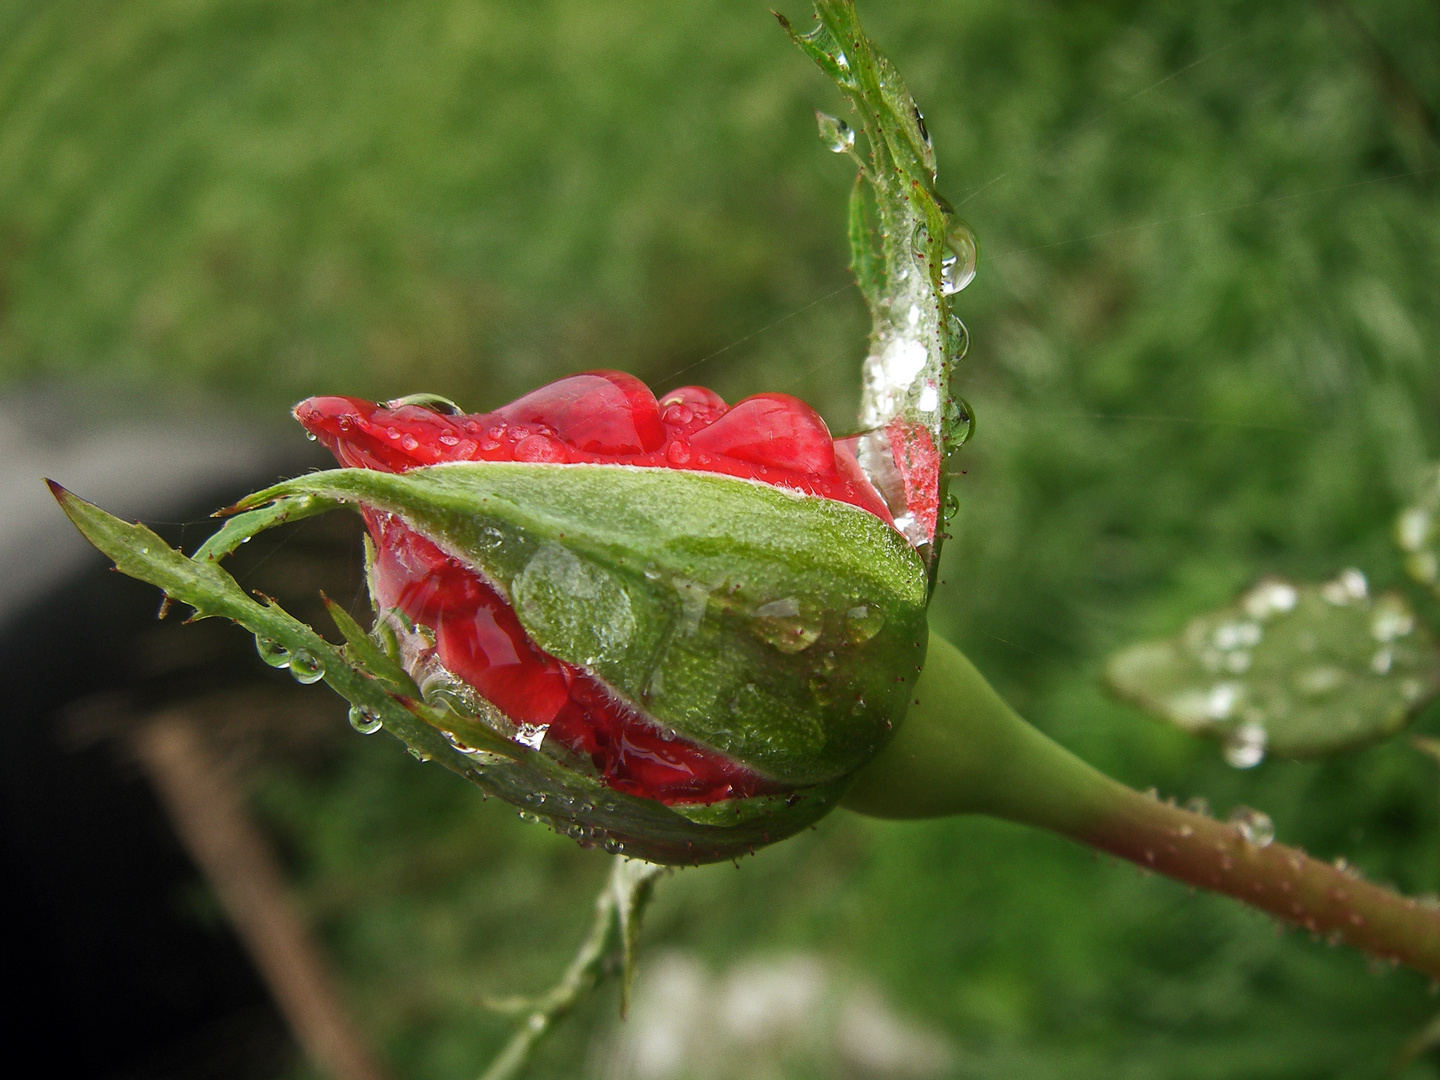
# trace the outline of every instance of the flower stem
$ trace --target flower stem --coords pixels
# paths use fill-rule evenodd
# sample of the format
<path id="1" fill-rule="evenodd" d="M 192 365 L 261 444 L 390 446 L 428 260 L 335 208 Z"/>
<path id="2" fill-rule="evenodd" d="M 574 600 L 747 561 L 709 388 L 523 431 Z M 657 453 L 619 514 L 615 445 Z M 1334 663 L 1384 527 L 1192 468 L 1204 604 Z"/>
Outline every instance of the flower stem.
<path id="1" fill-rule="evenodd" d="M 509 1080 L 519 1075 L 528 1063 L 541 1042 L 573 1007 L 598 986 L 605 974 L 604 967 L 616 911 L 616 891 L 608 881 L 597 897 L 591 927 L 575 956 L 558 982 L 527 1011 L 522 1021 L 500 1052 L 483 1074 L 480 1080 Z M 618 873 L 621 860 L 617 859 L 612 874 Z"/>
<path id="2" fill-rule="evenodd" d="M 1294 847 L 1253 842 L 1236 826 L 1186 811 L 1118 783 L 1086 764 L 1016 715 L 956 648 L 932 636 L 927 664 L 917 688 L 917 701 L 891 745 L 861 773 L 844 804 L 854 811 L 885 818 L 921 818 L 963 813 L 983 813 L 1047 829 L 1191 885 L 1223 893 L 1326 938 L 1440 978 L 1440 910 L 1360 879 L 1353 870 L 1316 860 Z"/>
<path id="3" fill-rule="evenodd" d="M 640 860 L 618 857 L 613 860 L 611 873 L 596 899 L 592 923 L 574 958 L 555 986 L 539 998 L 517 1004 L 499 1003 L 494 1008 L 522 1016 L 522 1021 L 480 1080 L 512 1080 L 524 1070 L 541 1042 L 576 1005 L 597 988 L 609 974 L 618 973 L 622 978 L 621 1015 L 625 1015 L 634 963 L 634 952 L 640 919 L 663 867 Z"/>

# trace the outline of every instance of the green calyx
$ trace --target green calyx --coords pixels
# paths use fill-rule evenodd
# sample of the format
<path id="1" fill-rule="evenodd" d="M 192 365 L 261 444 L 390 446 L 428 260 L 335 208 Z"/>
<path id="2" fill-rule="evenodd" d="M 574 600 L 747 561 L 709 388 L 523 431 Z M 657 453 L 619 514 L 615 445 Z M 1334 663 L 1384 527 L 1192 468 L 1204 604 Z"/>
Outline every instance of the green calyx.
<path id="1" fill-rule="evenodd" d="M 728 476 L 619 466 L 479 462 L 442 465 L 397 475 L 344 468 L 297 478 L 250 497 L 241 509 L 299 496 L 362 505 L 390 513 L 471 567 L 508 599 L 528 634 L 548 654 L 589 670 L 664 726 L 735 758 L 773 780 L 799 786 L 842 780 L 876 753 L 902 718 L 925 653 L 926 570 L 913 549 L 882 521 L 854 507 Z"/>

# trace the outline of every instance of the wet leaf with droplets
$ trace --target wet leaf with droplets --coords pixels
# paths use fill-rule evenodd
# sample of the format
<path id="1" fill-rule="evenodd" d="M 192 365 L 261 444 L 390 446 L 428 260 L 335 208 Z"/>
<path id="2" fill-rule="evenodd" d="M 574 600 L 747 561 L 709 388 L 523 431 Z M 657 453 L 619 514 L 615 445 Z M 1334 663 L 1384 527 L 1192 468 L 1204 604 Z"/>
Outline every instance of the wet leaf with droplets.
<path id="1" fill-rule="evenodd" d="M 1135 644 L 1111 656 L 1105 679 L 1117 694 L 1188 731 L 1222 738 L 1228 762 L 1239 768 L 1253 767 L 1268 753 L 1289 757 L 1316 756 L 1355 748 L 1388 736 L 1403 727 L 1440 689 L 1440 653 L 1402 596 L 1388 593 L 1372 600 L 1363 574 L 1349 569 L 1323 585 L 1298 585 L 1277 579 L 1263 580 L 1227 609 L 1197 617 L 1177 636 Z"/>

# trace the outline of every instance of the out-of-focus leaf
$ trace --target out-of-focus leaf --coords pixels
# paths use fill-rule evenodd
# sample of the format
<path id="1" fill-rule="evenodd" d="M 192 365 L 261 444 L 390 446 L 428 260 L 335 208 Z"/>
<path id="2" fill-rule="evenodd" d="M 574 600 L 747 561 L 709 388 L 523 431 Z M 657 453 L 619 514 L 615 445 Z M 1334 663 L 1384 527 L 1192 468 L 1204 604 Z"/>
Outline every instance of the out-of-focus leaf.
<path id="1" fill-rule="evenodd" d="M 636 964 L 636 950 L 643 915 L 653 895 L 654 887 L 664 867 L 642 860 L 622 858 L 617 861 L 608 886 L 612 892 L 614 900 L 622 965 L 620 1011 L 623 1018 L 628 1012 Z"/>
<path id="2" fill-rule="evenodd" d="M 1416 500 L 1401 511 L 1395 522 L 1395 541 L 1405 554 L 1405 568 L 1412 578 L 1428 587 L 1440 597 L 1440 464 L 1429 468 Z"/>
<path id="3" fill-rule="evenodd" d="M 1113 655 L 1106 666 L 1106 681 L 1117 694 L 1189 732 L 1217 736 L 1225 740 L 1227 761 L 1239 768 L 1256 765 L 1267 752 L 1294 757 L 1316 756 L 1356 748 L 1399 731 L 1440 689 L 1440 653 L 1402 596 L 1387 593 L 1371 600 L 1363 574 L 1349 569 L 1324 585 L 1297 585 L 1278 579 L 1264 579 L 1229 608 L 1194 618 L 1180 635 L 1135 644 Z"/>

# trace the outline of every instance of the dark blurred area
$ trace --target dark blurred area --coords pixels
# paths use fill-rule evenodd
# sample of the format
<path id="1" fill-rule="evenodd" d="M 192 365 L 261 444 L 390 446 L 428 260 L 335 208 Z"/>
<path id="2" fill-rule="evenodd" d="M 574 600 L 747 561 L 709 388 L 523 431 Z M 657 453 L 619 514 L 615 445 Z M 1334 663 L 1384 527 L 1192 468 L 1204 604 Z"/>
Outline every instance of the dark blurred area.
<path id="1" fill-rule="evenodd" d="M 812 107 L 839 112 L 839 98 L 773 24 L 764 4 L 646 0 L 470 0 L 93 2 L 0 0 L 0 446 L 4 446 L 4 849 L 11 969 L 34 989 L 6 1023 L 54 1048 L 57 1071 L 100 1076 L 309 1076 L 276 1006 L 137 765 L 126 725 L 182 702 L 202 717 L 362 1033 L 396 1077 L 476 1076 L 509 1027 L 482 999 L 547 987 L 576 944 L 605 862 L 344 724 L 341 703 L 263 666 L 235 627 L 154 622 L 158 594 L 105 571 L 48 501 L 42 474 L 193 549 L 218 505 L 315 460 L 284 419 L 295 399 L 317 392 L 383 397 L 430 389 L 482 410 L 575 369 L 625 367 L 661 389 L 701 382 L 728 397 L 779 389 L 812 400 L 837 431 L 851 424 L 868 325 L 846 269 L 845 205 L 854 169 L 816 141 Z M 1025 715 L 1084 756 L 1138 787 L 1266 811 L 1284 838 L 1418 895 L 1440 891 L 1440 776 L 1402 737 L 1350 756 L 1231 770 L 1216 749 L 1106 698 L 1096 677 L 1110 651 L 1224 603 L 1265 572 L 1318 581 L 1354 565 L 1379 589 L 1407 586 L 1390 535 L 1395 514 L 1440 448 L 1440 17 L 1432 0 L 1157 3 L 861 3 L 861 13 L 924 107 L 945 192 L 981 238 L 979 276 L 959 300 L 973 343 L 960 383 L 979 420 L 953 489 L 961 501 L 932 623 L 963 647 Z M 708 1063 L 646 1054 L 676 1034 L 657 1019 L 618 1028 L 606 996 L 580 1010 L 534 1066 L 537 1077 L 898 1077 L 1380 1080 L 1399 1046 L 1440 1007 L 1422 979 L 1275 929 L 1238 906 L 1134 874 L 1053 839 L 985 820 L 893 825 L 843 815 L 734 869 L 688 870 L 663 883 L 644 938 L 657 980 L 644 992 L 700 1026 L 781 985 L 770 1015 L 830 1017 L 762 1043 L 715 1034 Z M 354 523 L 318 519 L 249 544 L 236 572 L 328 632 L 317 590 L 361 604 Z M 912 1055 L 856 1057 L 836 1032 L 879 1027 Z M 1406 1080 L 1440 1075 L 1423 1056 Z"/>
<path id="2" fill-rule="evenodd" d="M 8 693 L 0 733 L 0 871 L 4 877 L 4 969 L 17 990 L 5 1019 L 12 1037 L 47 1047 L 47 1068 L 61 1075 L 109 1077 L 269 1077 L 294 1067 L 294 1042 L 245 949 L 211 899 L 134 753 L 131 737 L 149 714 L 183 705 L 216 715 L 208 702 L 245 700 L 247 727 L 211 731 L 232 756 L 264 733 L 270 752 L 316 743 L 314 708 L 260 686 L 246 639 L 215 623 L 158 622 L 156 591 L 116 573 L 58 516 L 41 475 L 104 492 L 129 514 L 152 521 L 172 544 L 209 527 L 208 514 L 256 486 L 319 461 L 299 436 L 255 427 L 194 402 L 185 420 L 136 398 L 123 402 L 53 392 L 12 395 L 0 407 L 0 435 L 8 449 L 0 474 L 5 578 L 0 616 L 0 651 Z M 243 562 L 266 564 L 251 583 L 288 593 L 299 578 L 310 593 L 324 581 L 339 596 L 355 595 L 356 531 L 333 527 L 292 536 L 282 551 L 245 552 Z"/>

